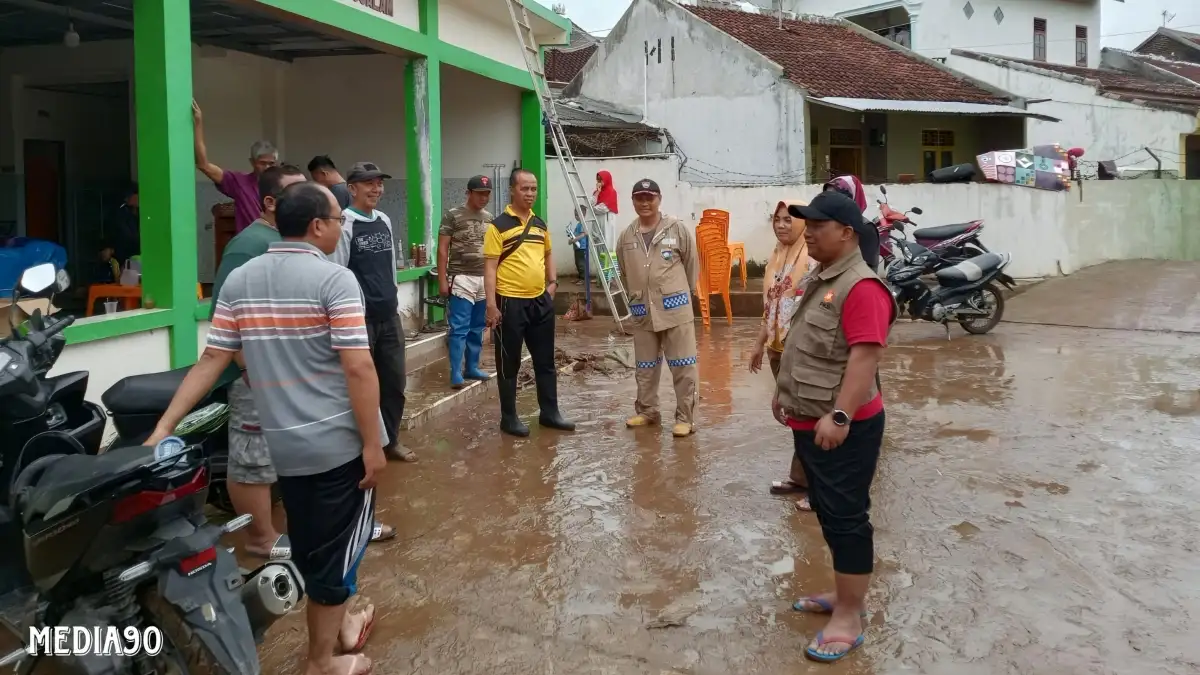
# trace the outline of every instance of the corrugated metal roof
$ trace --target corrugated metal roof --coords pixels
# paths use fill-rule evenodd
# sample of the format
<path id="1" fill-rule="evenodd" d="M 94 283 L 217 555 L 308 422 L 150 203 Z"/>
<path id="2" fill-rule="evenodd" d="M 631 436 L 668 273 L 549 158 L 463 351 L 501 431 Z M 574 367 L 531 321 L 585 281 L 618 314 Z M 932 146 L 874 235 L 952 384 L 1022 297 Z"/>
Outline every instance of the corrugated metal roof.
<path id="1" fill-rule="evenodd" d="M 923 101 L 835 97 L 811 98 L 813 102 L 833 107 L 856 111 L 899 112 L 970 115 L 979 116 L 995 116 L 999 115 L 1029 117 L 1058 123 L 1060 119 L 1011 106 L 1003 105 L 948 101 Z"/>
<path id="2" fill-rule="evenodd" d="M 639 120 L 640 116 L 634 113 L 617 109 L 609 105 L 583 98 L 564 99 L 556 97 L 555 103 L 556 111 L 564 127 L 580 129 L 639 130 L 650 132 L 658 129 Z"/>

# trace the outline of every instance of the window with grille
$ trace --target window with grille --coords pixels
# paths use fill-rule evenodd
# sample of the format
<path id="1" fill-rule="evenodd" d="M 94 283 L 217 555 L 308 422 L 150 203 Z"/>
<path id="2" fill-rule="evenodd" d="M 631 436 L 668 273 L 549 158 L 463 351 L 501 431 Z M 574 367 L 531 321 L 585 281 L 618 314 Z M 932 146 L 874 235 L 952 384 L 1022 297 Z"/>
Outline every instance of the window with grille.
<path id="1" fill-rule="evenodd" d="M 842 146 L 859 147 L 863 146 L 861 129 L 830 129 L 830 146 Z"/>
<path id="2" fill-rule="evenodd" d="M 1076 65 L 1082 67 L 1088 67 L 1088 28 L 1085 26 L 1076 26 L 1076 40 L 1075 44 L 1076 50 Z"/>
<path id="3" fill-rule="evenodd" d="M 1039 61 L 1047 61 L 1047 23 L 1046 19 L 1034 18 L 1033 53 L 1033 59 Z"/>
<path id="4" fill-rule="evenodd" d="M 953 131 L 947 130 L 928 129 L 921 132 L 922 144 L 922 160 L 924 172 L 926 176 L 934 170 L 954 165 L 954 154 L 955 136 Z"/>

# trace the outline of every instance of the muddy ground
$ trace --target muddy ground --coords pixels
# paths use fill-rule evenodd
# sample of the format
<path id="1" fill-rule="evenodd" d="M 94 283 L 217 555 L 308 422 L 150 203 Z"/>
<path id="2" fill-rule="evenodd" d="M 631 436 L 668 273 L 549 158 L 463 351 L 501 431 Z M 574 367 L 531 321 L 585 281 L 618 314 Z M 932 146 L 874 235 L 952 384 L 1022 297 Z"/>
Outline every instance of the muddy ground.
<path id="1" fill-rule="evenodd" d="M 830 567 L 814 515 L 797 513 L 788 499 L 767 494 L 769 481 L 784 478 L 792 439 L 769 415 L 770 376 L 746 372 L 755 324 L 748 322 L 701 333 L 699 433 L 678 441 L 663 429 L 628 431 L 622 421 L 632 412 L 633 380 L 587 373 L 561 376 L 562 408 L 583 423 L 575 435 L 538 430 L 527 441 L 500 437 L 495 397 L 480 398 L 406 437 L 422 459 L 415 465 L 392 465 L 380 490 L 380 517 L 401 530 L 397 540 L 368 549 L 359 587 L 380 606 L 381 620 L 366 650 L 380 674 L 594 675 L 857 673 L 1124 675 L 1200 672 L 1200 560 L 1196 534 L 1200 519 L 1200 335 L 1007 323 L 982 338 L 925 324 L 898 324 L 882 373 L 889 416 L 886 444 L 874 490 L 878 575 L 869 600 L 871 614 L 866 647 L 839 665 L 806 663 L 801 651 L 824 620 L 790 611 L 795 596 L 826 589 Z M 299 673 L 304 639 L 302 617 L 293 616 L 275 626 L 261 652 L 267 673 Z M 537 407 L 532 391 L 525 391 L 520 407 L 531 424 Z M 586 335 L 603 333 L 599 319 L 585 326 Z M 664 377 L 663 403 L 674 402 Z"/>

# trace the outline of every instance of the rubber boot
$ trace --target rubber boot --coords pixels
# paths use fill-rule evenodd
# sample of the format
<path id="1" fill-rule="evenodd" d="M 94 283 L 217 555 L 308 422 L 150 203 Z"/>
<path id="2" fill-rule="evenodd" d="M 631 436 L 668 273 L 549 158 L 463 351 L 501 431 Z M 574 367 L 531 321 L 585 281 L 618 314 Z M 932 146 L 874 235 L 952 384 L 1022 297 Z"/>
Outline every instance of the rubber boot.
<path id="1" fill-rule="evenodd" d="M 478 380 L 485 381 L 491 378 L 490 374 L 480 370 L 479 364 L 482 348 L 482 344 L 473 344 L 472 337 L 469 333 L 465 342 L 465 365 L 463 376 L 469 380 Z"/>
<path id="2" fill-rule="evenodd" d="M 463 374 L 464 340 L 451 336 L 448 342 L 448 356 L 450 367 L 450 384 L 453 389 L 461 389 L 465 385 Z"/>
<path id="3" fill-rule="evenodd" d="M 501 407 L 501 431 L 510 435 L 520 437 L 527 437 L 530 433 L 528 428 L 518 417 L 516 411 L 517 379 L 513 378 L 499 378 L 497 384 Z"/>
<path id="4" fill-rule="evenodd" d="M 535 377 L 538 401 L 540 409 L 539 420 L 539 426 L 566 431 L 574 431 L 576 427 L 575 423 L 564 419 L 559 411 L 557 399 L 557 379 L 553 373 L 548 375 L 539 375 Z"/>

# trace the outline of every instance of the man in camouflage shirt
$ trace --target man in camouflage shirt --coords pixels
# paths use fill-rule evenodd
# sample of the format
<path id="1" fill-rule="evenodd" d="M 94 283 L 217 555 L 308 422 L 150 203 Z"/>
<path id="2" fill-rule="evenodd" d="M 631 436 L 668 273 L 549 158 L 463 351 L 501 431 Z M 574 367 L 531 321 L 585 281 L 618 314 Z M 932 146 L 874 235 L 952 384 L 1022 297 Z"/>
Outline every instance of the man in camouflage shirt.
<path id="1" fill-rule="evenodd" d="M 468 181 L 465 205 L 449 209 L 441 221 L 438 244 L 438 268 L 439 290 L 442 298 L 448 298 L 448 318 L 450 329 L 448 340 L 451 386 L 456 389 L 463 387 L 467 380 L 487 380 L 491 375 L 479 369 L 479 360 L 482 350 L 482 339 L 486 317 L 486 305 L 484 293 L 484 266 L 483 243 L 485 231 L 494 217 L 485 209 L 491 198 L 492 180 L 485 176 L 475 176 Z"/>

